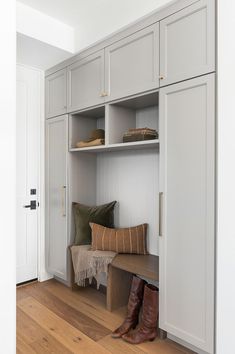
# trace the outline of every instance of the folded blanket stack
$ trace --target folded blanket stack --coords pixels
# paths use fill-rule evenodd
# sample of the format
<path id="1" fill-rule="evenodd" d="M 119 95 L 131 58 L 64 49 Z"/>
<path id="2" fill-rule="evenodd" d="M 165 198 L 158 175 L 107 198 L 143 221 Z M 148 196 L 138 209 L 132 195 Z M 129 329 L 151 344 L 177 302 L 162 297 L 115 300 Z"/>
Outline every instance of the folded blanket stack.
<path id="1" fill-rule="evenodd" d="M 130 142 L 148 140 L 157 139 L 158 137 L 158 133 L 155 129 L 151 129 L 146 127 L 144 128 L 132 128 L 127 131 L 124 135 L 123 138 L 123 142 Z"/>

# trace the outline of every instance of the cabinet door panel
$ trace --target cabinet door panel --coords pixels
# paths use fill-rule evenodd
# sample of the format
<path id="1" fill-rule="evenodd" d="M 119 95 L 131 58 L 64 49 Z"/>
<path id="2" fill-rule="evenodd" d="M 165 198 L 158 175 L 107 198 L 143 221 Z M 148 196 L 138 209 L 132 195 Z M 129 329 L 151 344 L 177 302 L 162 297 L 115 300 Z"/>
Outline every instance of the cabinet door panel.
<path id="1" fill-rule="evenodd" d="M 215 156 L 215 124 L 214 101 L 214 73 L 206 76 L 163 88 L 160 93 L 160 189 L 163 193 L 163 202 L 162 235 L 160 241 L 160 327 L 172 334 L 208 352 L 213 354 L 214 308 L 214 218 Z"/>
<path id="2" fill-rule="evenodd" d="M 65 114 L 67 109 L 66 84 L 66 69 L 63 69 L 47 77 L 45 82 L 46 88 L 46 118 L 48 118 L 60 115 Z"/>
<path id="3" fill-rule="evenodd" d="M 59 277 L 60 278 L 66 280 L 67 278 L 66 256 L 68 243 L 67 230 L 67 197 L 66 193 L 67 181 L 66 175 L 67 167 L 67 145 L 68 141 L 67 132 L 67 116 L 60 116 L 62 117 L 53 118 L 47 121 L 46 126 L 46 141 L 47 145 L 46 170 L 46 252 L 46 262 L 48 272 Z"/>
<path id="4" fill-rule="evenodd" d="M 104 49 L 75 63 L 68 67 L 68 111 L 70 112 L 91 106 L 99 104 L 104 102 L 104 98 L 101 96 L 104 90 Z"/>
<path id="5" fill-rule="evenodd" d="M 160 21 L 160 75 L 162 78 L 160 84 L 162 86 L 180 81 L 214 71 L 215 69 L 215 20 L 214 1 L 202 0 Z"/>
<path id="6" fill-rule="evenodd" d="M 159 61 L 158 57 L 159 53 L 159 24 L 157 23 L 115 43 L 105 49 L 105 89 L 108 95 L 106 100 L 110 100 L 155 88 L 159 87 Z"/>

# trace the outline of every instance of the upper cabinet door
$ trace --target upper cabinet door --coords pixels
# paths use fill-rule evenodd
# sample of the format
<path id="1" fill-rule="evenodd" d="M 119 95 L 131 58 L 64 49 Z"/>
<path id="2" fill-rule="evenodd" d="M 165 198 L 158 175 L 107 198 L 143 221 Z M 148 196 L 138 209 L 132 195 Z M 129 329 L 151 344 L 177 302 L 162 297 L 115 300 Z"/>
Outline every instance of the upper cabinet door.
<path id="1" fill-rule="evenodd" d="M 161 79 L 160 86 L 164 86 L 173 83 L 198 76 L 215 70 L 215 16 L 214 1 L 208 0 L 202 0 L 160 21 L 160 75 Z"/>
<path id="2" fill-rule="evenodd" d="M 213 354 L 214 330 L 214 274 L 215 217 L 214 213 L 215 193 L 215 99 L 214 73 L 166 87 L 160 90 L 159 114 L 160 118 L 160 184 L 162 211 L 161 237 L 159 238 L 160 256 L 160 327 L 175 336 L 209 353 Z"/>
<path id="3" fill-rule="evenodd" d="M 91 106 L 99 104 L 104 102 L 104 50 L 101 50 L 87 57 L 76 62 L 68 67 L 68 112 L 74 111 Z"/>
<path id="4" fill-rule="evenodd" d="M 46 91 L 46 118 L 48 118 L 65 114 L 67 109 L 67 105 L 66 80 L 66 69 L 62 69 L 53 74 L 46 77 L 45 87 Z"/>
<path id="5" fill-rule="evenodd" d="M 107 95 L 106 100 L 110 100 L 130 95 L 159 87 L 159 22 L 133 34 L 111 45 L 105 49 L 105 90 Z"/>

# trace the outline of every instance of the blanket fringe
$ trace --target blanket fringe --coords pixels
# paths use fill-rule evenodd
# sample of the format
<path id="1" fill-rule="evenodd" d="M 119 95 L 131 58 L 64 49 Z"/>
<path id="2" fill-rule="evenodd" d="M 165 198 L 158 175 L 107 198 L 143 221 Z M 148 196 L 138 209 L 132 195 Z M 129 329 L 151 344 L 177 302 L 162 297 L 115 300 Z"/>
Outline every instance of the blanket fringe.
<path id="1" fill-rule="evenodd" d="M 117 253 L 106 251 L 91 251 L 88 246 L 72 246 L 71 250 L 75 276 L 75 281 L 79 286 L 84 287 L 86 286 L 86 279 L 89 279 L 90 284 L 94 276 L 98 284 L 97 285 L 98 290 L 100 285 L 99 278 L 100 273 L 106 273 L 106 277 L 108 270 L 108 266 L 112 261 L 116 254 Z M 84 262 L 82 261 L 84 258 Z M 82 269 L 80 268 L 85 267 Z M 80 262 L 77 261 L 80 260 Z"/>

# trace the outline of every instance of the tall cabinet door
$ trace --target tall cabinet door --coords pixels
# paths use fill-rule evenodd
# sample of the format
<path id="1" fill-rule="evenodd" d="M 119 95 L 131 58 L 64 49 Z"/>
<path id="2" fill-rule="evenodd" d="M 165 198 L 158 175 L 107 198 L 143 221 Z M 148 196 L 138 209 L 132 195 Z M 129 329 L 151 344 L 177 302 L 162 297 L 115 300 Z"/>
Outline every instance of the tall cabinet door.
<path id="1" fill-rule="evenodd" d="M 46 99 L 45 97 L 46 109 L 46 118 L 54 117 L 56 116 L 65 114 L 67 110 L 67 93 L 66 86 L 67 88 L 66 81 L 66 69 L 64 69 L 57 71 L 57 72 L 46 77 L 45 83 Z"/>
<path id="2" fill-rule="evenodd" d="M 67 182 L 67 178 L 66 174 L 67 168 L 68 131 L 67 124 L 68 116 L 64 115 L 59 117 L 53 118 L 46 121 L 46 203 L 46 262 L 48 272 L 65 280 L 67 279 L 66 257 L 68 241 L 67 222 L 67 196 L 66 192 Z"/>
<path id="3" fill-rule="evenodd" d="M 215 1 L 211 0 L 200 0 L 194 4 L 160 21 L 160 74 L 161 80 L 159 85 L 163 86 L 211 72 L 215 70 Z"/>
<path id="4" fill-rule="evenodd" d="M 160 166 L 161 216 L 160 259 L 160 328 L 209 353 L 213 353 L 214 311 L 214 244 L 215 232 L 214 228 L 215 218 L 214 212 L 215 166 L 215 123 L 214 100 L 214 73 L 209 75 L 166 87 L 160 90 Z"/>
<path id="5" fill-rule="evenodd" d="M 101 50 L 87 57 L 76 62 L 68 67 L 68 112 L 70 112 L 91 106 L 93 106 L 104 102 L 104 50 Z"/>
<path id="6" fill-rule="evenodd" d="M 156 88 L 159 86 L 159 23 L 156 23 L 125 38 L 109 46 L 105 50 L 105 89 L 108 96 L 106 100 L 110 100 Z"/>

